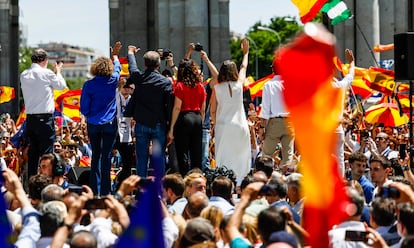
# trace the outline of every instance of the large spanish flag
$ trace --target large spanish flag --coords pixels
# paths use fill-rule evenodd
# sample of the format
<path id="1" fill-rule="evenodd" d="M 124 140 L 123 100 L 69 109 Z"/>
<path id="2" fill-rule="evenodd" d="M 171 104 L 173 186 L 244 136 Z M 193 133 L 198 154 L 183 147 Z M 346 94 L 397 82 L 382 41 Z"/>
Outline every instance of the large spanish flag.
<path id="1" fill-rule="evenodd" d="M 252 100 L 256 97 L 261 97 L 262 95 L 263 88 L 265 83 L 274 77 L 274 74 L 272 73 L 262 78 L 257 80 L 257 81 L 252 82 L 247 86 L 250 88 L 250 92 Z"/>
<path id="2" fill-rule="evenodd" d="M 291 0 L 296 7 L 298 8 L 300 17 L 302 22 L 302 23 L 306 23 L 312 20 L 321 9 L 326 2 L 328 2 L 328 0 Z"/>
<path id="3" fill-rule="evenodd" d="M 15 98 L 15 91 L 13 87 L 5 86 L 0 86 L 0 104 L 8 102 Z"/>
<path id="4" fill-rule="evenodd" d="M 341 102 L 343 91 L 339 89 L 333 88 L 331 84 L 335 68 L 332 62 L 335 55 L 335 38 L 319 24 L 309 23 L 304 26 L 304 32 L 293 41 L 293 43 L 281 49 L 276 62 L 281 76 L 285 83 L 284 98 L 294 126 L 297 145 L 302 157 L 299 169 L 303 176 L 303 196 L 305 197 L 303 217 L 302 221 L 304 228 L 309 232 L 310 237 L 305 244 L 320 248 L 329 247 L 328 230 L 345 219 L 348 200 L 345 192 L 343 180 L 340 175 L 336 159 L 332 156 L 336 149 L 336 139 L 335 130 L 338 126 L 338 122 L 341 111 Z M 304 66 L 299 74 L 297 71 L 297 61 L 313 66 Z"/>

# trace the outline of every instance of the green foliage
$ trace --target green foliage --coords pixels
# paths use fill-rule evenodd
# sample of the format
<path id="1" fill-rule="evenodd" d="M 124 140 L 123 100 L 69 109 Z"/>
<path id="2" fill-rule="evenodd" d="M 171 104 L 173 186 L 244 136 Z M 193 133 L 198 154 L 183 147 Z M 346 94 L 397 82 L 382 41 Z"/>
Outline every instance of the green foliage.
<path id="1" fill-rule="evenodd" d="M 84 83 L 87 79 L 82 77 L 78 77 L 76 78 L 66 78 L 66 82 L 69 89 L 73 90 L 77 89 L 81 89 L 82 88 Z"/>
<path id="2" fill-rule="evenodd" d="M 255 23 L 249 30 L 246 35 L 247 39 L 249 40 L 250 46 L 249 60 L 248 75 L 252 75 L 257 80 L 271 73 L 271 67 L 274 51 L 281 45 L 285 44 L 295 37 L 297 33 L 301 31 L 302 27 L 298 22 L 295 17 L 285 16 L 287 17 L 275 17 L 270 19 L 271 23 L 268 25 L 264 25 L 260 22 Z M 239 66 L 241 64 L 242 54 L 240 47 L 241 38 L 230 41 L 230 48 L 232 56 L 232 60 L 236 62 Z M 275 31 L 264 30 L 260 30 L 259 27 L 263 27 Z M 257 53 L 258 66 L 256 74 L 256 55 Z"/>
<path id="3" fill-rule="evenodd" d="M 19 74 L 20 74 L 25 70 L 31 67 L 31 56 L 32 52 L 31 48 L 27 47 L 20 47 L 19 50 Z"/>

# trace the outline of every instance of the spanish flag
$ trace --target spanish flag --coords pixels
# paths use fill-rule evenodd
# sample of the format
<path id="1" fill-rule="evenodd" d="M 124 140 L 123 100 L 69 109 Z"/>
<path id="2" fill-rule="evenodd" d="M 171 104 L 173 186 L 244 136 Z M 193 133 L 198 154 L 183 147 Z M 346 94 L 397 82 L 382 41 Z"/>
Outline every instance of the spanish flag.
<path id="1" fill-rule="evenodd" d="M 274 74 L 272 73 L 260 79 L 247 85 L 250 89 L 251 97 L 253 99 L 256 97 L 261 97 L 264 85 L 266 82 L 273 78 Z"/>
<path id="2" fill-rule="evenodd" d="M 16 121 L 16 127 L 18 128 L 22 125 L 26 118 L 25 107 L 26 106 L 23 106 L 18 117 Z"/>
<path id="3" fill-rule="evenodd" d="M 120 56 L 119 61 L 121 65 L 121 70 L 120 77 L 126 77 L 130 75 L 129 72 L 128 58 L 126 57 L 121 57 Z"/>
<path id="4" fill-rule="evenodd" d="M 69 90 L 62 94 L 56 99 L 56 103 L 57 107 L 56 110 L 60 112 L 64 115 L 70 118 L 74 121 L 80 121 L 80 98 L 82 90 L 80 89 L 76 89 L 78 90 Z"/>
<path id="5" fill-rule="evenodd" d="M 372 89 L 380 92 L 387 95 L 392 95 L 394 92 L 396 88 L 396 84 L 394 80 L 394 71 L 375 67 L 370 67 L 367 72 L 363 78 L 363 79 L 368 86 Z"/>
<path id="6" fill-rule="evenodd" d="M 5 86 L 0 86 L 0 104 L 8 102 L 15 98 L 15 91 L 13 87 Z"/>
<path id="7" fill-rule="evenodd" d="M 321 9 L 326 2 L 328 2 L 328 0 L 291 0 L 296 7 L 298 8 L 300 17 L 302 22 L 302 23 L 306 23 L 312 20 Z"/>
<path id="8" fill-rule="evenodd" d="M 335 225 L 340 223 L 347 217 L 345 209 L 348 205 L 348 199 L 345 192 L 344 183 L 340 175 L 336 159 L 332 156 L 336 149 L 336 140 L 335 129 L 339 126 L 338 117 L 342 111 L 342 91 L 331 86 L 335 70 L 333 60 L 335 53 L 335 38 L 328 31 L 318 24 L 309 23 L 304 26 L 304 33 L 297 37 L 292 44 L 280 49 L 279 55 L 275 58 L 281 76 L 285 83 L 284 98 L 294 126 L 297 145 L 302 157 L 299 170 L 303 175 L 302 193 L 305 198 L 302 224 L 311 236 L 305 243 L 313 247 L 329 247 L 328 231 Z M 302 68 L 301 73 L 297 71 L 297 60 L 312 66 Z"/>

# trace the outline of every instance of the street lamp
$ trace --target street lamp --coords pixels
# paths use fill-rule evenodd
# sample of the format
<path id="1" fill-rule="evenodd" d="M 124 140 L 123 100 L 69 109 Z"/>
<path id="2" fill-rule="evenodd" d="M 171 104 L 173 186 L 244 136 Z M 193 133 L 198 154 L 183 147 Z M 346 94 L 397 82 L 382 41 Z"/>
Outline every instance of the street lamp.
<path id="1" fill-rule="evenodd" d="M 259 77 L 258 72 L 258 51 L 257 46 L 254 40 L 248 36 L 246 36 L 247 39 L 252 42 L 253 45 L 255 49 L 255 63 L 256 79 L 260 78 Z"/>
<path id="2" fill-rule="evenodd" d="M 262 26 L 258 26 L 257 29 L 262 31 L 266 31 L 274 33 L 278 40 L 278 47 L 281 43 L 281 39 L 280 36 L 276 30 L 266 27 Z"/>

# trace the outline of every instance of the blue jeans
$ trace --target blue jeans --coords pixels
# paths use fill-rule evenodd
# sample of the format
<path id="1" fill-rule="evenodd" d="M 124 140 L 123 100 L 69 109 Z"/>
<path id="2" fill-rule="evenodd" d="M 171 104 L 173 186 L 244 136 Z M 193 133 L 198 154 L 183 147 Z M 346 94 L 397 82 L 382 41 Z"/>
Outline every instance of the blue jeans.
<path id="1" fill-rule="evenodd" d="M 153 128 L 143 125 L 137 122 L 135 126 L 136 148 L 136 157 L 137 155 L 136 163 L 137 175 L 141 177 L 147 177 L 148 166 L 149 162 L 149 149 L 150 141 L 154 142 L 152 143 L 158 142 L 161 148 L 161 151 L 165 151 L 166 139 L 166 133 L 159 123 Z M 163 152 L 161 155 L 161 168 L 158 168 L 163 175 L 165 172 L 165 156 Z"/>
<path id="2" fill-rule="evenodd" d="M 205 168 L 210 167 L 209 152 L 209 146 L 211 137 L 210 134 L 210 129 L 207 129 L 203 128 L 202 131 L 202 170 L 204 171 Z"/>
<path id="3" fill-rule="evenodd" d="M 111 181 L 110 177 L 111 163 L 110 158 L 112 149 L 114 145 L 117 133 L 117 123 L 115 118 L 113 121 L 100 125 L 96 125 L 88 123 L 87 129 L 92 151 L 91 171 L 90 176 L 90 186 L 93 191 L 95 195 L 107 195 L 111 193 Z"/>

